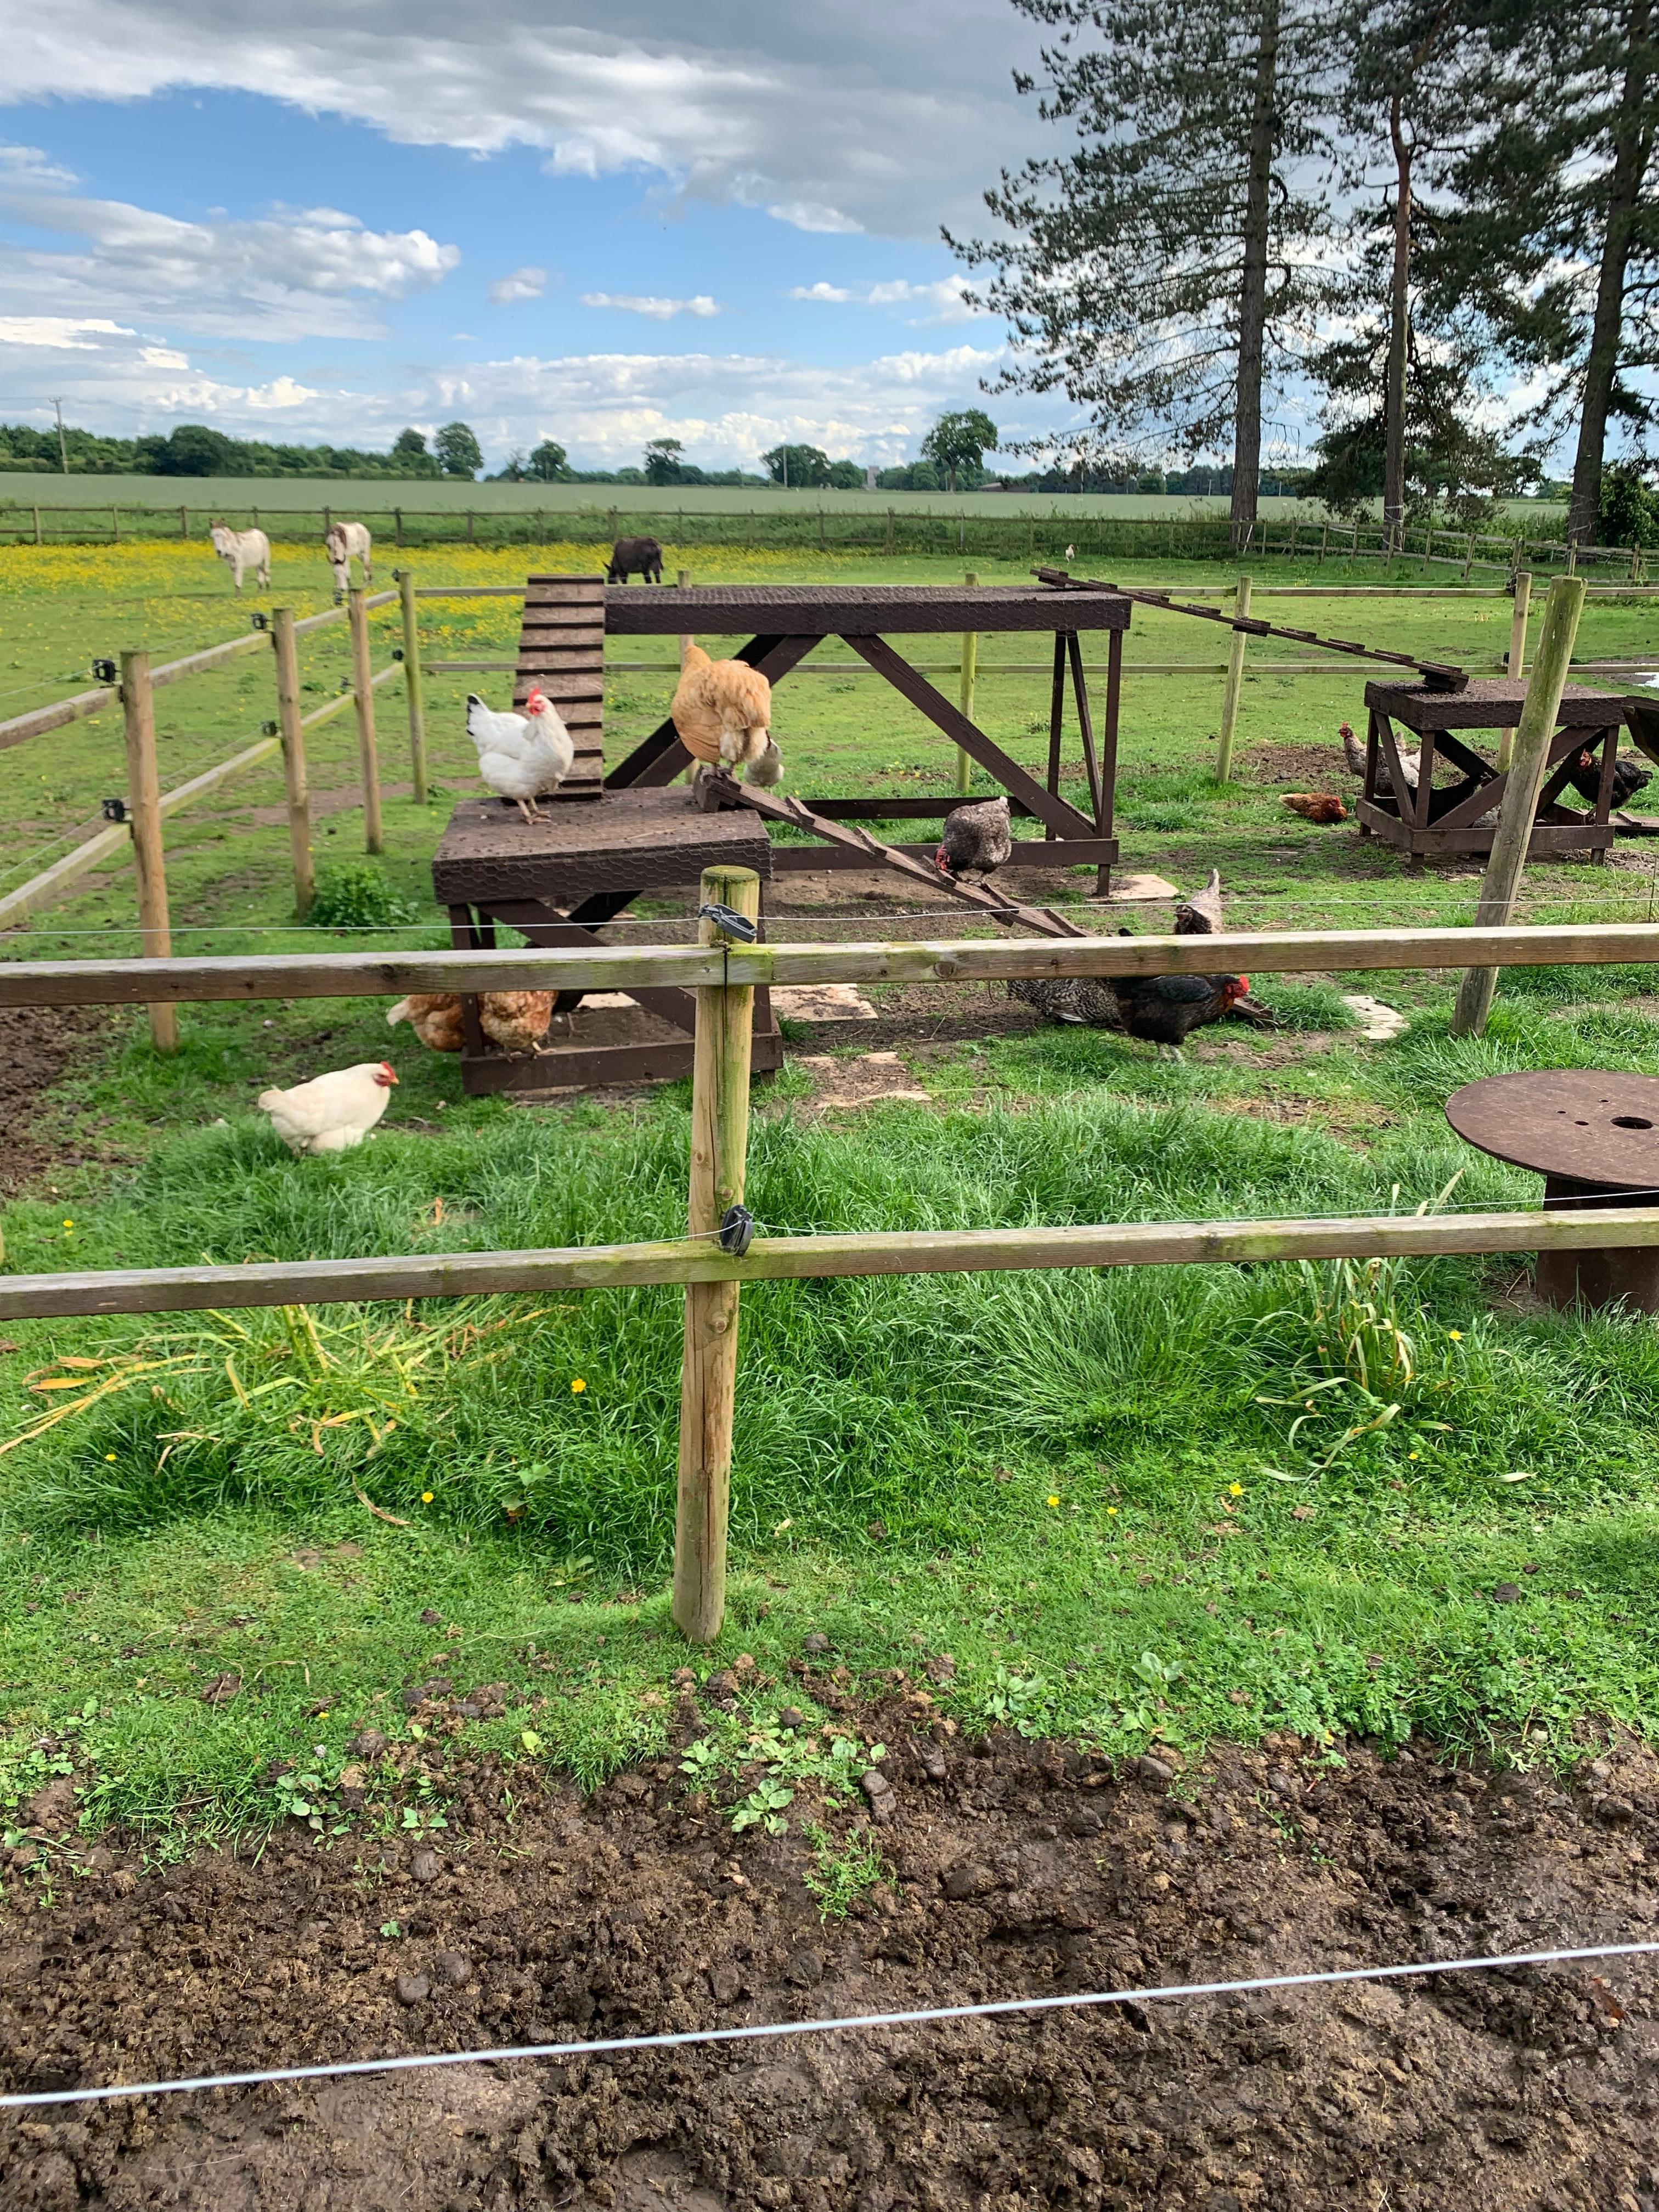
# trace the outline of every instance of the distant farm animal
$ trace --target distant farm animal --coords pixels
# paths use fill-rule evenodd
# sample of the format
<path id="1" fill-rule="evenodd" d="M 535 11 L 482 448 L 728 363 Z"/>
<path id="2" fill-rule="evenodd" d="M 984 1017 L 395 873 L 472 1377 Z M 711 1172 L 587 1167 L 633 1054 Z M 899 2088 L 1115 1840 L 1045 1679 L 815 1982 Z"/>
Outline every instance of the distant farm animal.
<path id="1" fill-rule="evenodd" d="M 693 641 L 686 643 L 680 678 L 671 705 L 671 717 L 682 743 L 697 762 L 733 771 L 747 764 L 750 781 L 775 784 L 782 766 L 770 736 L 771 690 L 768 679 L 748 663 L 734 660 L 714 661 Z"/>
<path id="2" fill-rule="evenodd" d="M 365 589 L 372 585 L 372 539 L 368 527 L 358 522 L 343 521 L 332 524 L 325 537 L 324 544 L 333 574 L 336 598 L 343 597 L 349 583 L 349 562 L 354 556 L 360 562 Z"/>
<path id="3" fill-rule="evenodd" d="M 1623 808 L 1652 778 L 1652 769 L 1644 769 L 1625 757 L 1615 758 L 1610 798 L 1613 808 Z M 1578 754 L 1567 779 L 1580 796 L 1594 806 L 1599 799 L 1601 764 L 1586 749 Z"/>
<path id="4" fill-rule="evenodd" d="M 661 545 L 652 537 L 619 538 L 615 544 L 606 573 L 606 582 L 626 585 L 634 571 L 640 572 L 642 580 L 657 584 L 662 582 L 663 560 Z"/>
<path id="5" fill-rule="evenodd" d="M 258 528 L 235 532 L 221 520 L 210 525 L 210 537 L 216 553 L 232 571 L 236 592 L 240 594 L 244 570 L 255 569 L 258 588 L 270 589 L 270 542 L 264 532 Z"/>
<path id="6" fill-rule="evenodd" d="M 933 858 L 940 872 L 954 880 L 981 884 L 1011 858 L 1012 844 L 1008 799 L 1006 794 L 988 800 L 955 808 L 945 818 L 942 840 Z"/>

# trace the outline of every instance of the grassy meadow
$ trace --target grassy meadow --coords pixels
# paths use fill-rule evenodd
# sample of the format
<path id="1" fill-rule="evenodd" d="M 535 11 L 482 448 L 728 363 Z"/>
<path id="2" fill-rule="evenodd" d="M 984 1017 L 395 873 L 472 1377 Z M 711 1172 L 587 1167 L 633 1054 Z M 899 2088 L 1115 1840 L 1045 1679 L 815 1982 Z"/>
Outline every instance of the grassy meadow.
<path id="1" fill-rule="evenodd" d="M 1127 1748 L 1271 1730 L 1434 1735 L 1519 1758 L 1565 1757 L 1610 1725 L 1656 1723 L 1659 1338 L 1647 1321 L 1540 1313 L 1516 1261 L 1448 1261 L 1386 1268 L 1188 1268 L 769 1285 L 745 1294 L 734 1484 L 732 1609 L 717 1659 L 746 1650 L 772 1676 L 816 1628 L 861 1673 L 955 1655 L 947 1710 Z M 659 1740 L 684 1650 L 666 1615 L 680 1327 L 674 1292 L 355 1310 L 11 1325 L 0 1353 L 0 1820 L 71 1745 L 91 1819 L 141 1820 L 161 1849 L 282 1810 L 271 1764 L 307 1759 L 327 1780 L 362 1723 L 403 1731 L 402 1686 L 428 1675 L 507 1686 L 505 1714 L 468 1732 L 512 1757 L 562 1757 L 591 1777 Z M 799 1057 L 757 1090 L 750 1201 L 770 1230 L 920 1227 L 1529 1203 L 1537 1183 L 1461 1146 L 1443 1122 L 1445 1097 L 1480 1073 L 1574 1064 L 1659 1072 L 1658 1006 L 1645 970 L 1515 972 L 1480 1042 L 1449 1037 L 1453 976 L 1268 978 L 1281 1030 L 1208 1031 L 1178 1066 L 1102 1032 L 1006 1028 L 1001 1000 L 964 987 L 949 1037 L 915 1021 L 900 1040 L 901 1079 L 929 1100 L 827 1113 Z M 380 1001 L 184 1008 L 180 1053 L 158 1060 L 137 1017 L 115 1016 L 52 1097 L 43 1126 L 63 1160 L 4 1206 L 4 1265 L 15 1271 L 550 1243 L 672 1233 L 684 1218 L 685 1087 L 526 1109 L 462 1097 L 458 1065 L 396 1034 L 400 1086 L 374 1142 L 334 1161 L 291 1160 L 251 1106 L 258 1087 L 386 1052 Z M 1212 775 L 1219 677 L 1133 675 L 1126 684 L 1118 817 L 1126 864 L 1186 884 L 1216 864 L 1247 927 L 1466 918 L 1473 869 L 1421 870 L 1285 814 L 1279 793 L 1308 787 L 1342 717 L 1359 721 L 1361 676 L 1276 677 L 1279 647 L 1252 647 L 1235 783 Z M 278 771 L 261 768 L 167 827 L 178 943 L 213 951 L 439 941 L 425 870 L 451 795 L 475 788 L 459 702 L 505 678 L 428 679 L 436 801 L 422 811 L 399 791 L 399 690 L 379 694 L 391 888 L 409 918 L 366 939 L 293 925 Z M 227 635 L 239 619 L 224 574 L 197 547 L 0 552 L 0 678 L 70 689 L 89 655 L 143 641 L 157 658 Z M 872 679 L 823 673 L 780 688 L 776 726 L 791 790 L 911 793 L 949 784 L 949 747 Z M 22 841 L 73 833 L 122 782 L 117 716 L 0 752 L 16 882 Z M 1507 642 L 1506 600 L 1286 603 L 1287 620 L 1480 665 Z M 273 710 L 260 655 L 159 695 L 165 785 L 222 757 Z M 132 950 L 131 879 L 113 869 L 3 943 L 10 957 Z M 1647 915 L 1655 893 L 1650 848 L 1634 843 L 1607 867 L 1534 870 L 1527 904 L 1538 918 Z M 981 659 L 980 719 L 1031 765 L 1046 751 L 1046 677 L 995 673 L 1043 641 L 995 639 Z M 324 877 L 359 847 L 350 716 L 315 734 L 311 767 Z M 619 752 L 665 711 L 672 641 L 626 640 L 607 693 L 608 745 Z M 505 656 L 517 626 L 512 601 L 426 602 L 428 658 Z M 755 554 L 693 574 L 951 581 L 957 568 Z M 1136 609 L 1128 660 L 1216 663 L 1219 632 Z M 1654 641 L 1648 605 L 1601 600 L 1588 611 L 1580 654 L 1639 654 Z M 418 565 L 422 582 L 511 580 L 524 558 L 449 549 Z M 279 547 L 273 599 L 307 611 L 326 602 L 322 563 Z M 1411 1020 L 1390 1043 L 1367 1042 L 1341 1000 L 1371 988 Z M 305 643 L 303 672 L 318 700 L 337 689 L 344 639 L 334 629 Z M 805 1048 L 853 1057 L 868 1048 L 852 1024 Z M 533 565 L 592 567 L 587 550 L 552 546 Z M 898 897 L 842 925 L 863 936 Z"/>

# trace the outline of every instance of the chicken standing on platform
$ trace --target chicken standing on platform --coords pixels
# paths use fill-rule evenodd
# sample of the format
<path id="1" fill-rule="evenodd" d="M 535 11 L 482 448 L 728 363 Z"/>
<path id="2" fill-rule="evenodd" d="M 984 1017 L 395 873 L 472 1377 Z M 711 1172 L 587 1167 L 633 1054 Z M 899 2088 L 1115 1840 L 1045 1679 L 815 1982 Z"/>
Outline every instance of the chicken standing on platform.
<path id="1" fill-rule="evenodd" d="M 573 741 L 561 715 L 538 688 L 527 695 L 524 714 L 491 711 L 477 695 L 468 695 L 466 726 L 477 750 L 480 774 L 489 788 L 501 798 L 515 803 L 526 823 L 544 819 L 535 801 L 555 792 L 571 770 L 574 756 Z"/>
<path id="2" fill-rule="evenodd" d="M 551 992 L 508 991 L 478 994 L 480 1027 L 489 1040 L 507 1052 L 538 1051 L 551 1021 L 554 997 Z M 389 1026 L 408 1020 L 418 1041 L 430 1050 L 446 1053 L 460 1053 L 465 1042 L 461 996 L 454 994 L 411 994 L 397 1002 L 386 1016 Z"/>
<path id="3" fill-rule="evenodd" d="M 356 1146 L 381 1119 L 398 1078 L 388 1063 L 363 1063 L 348 1069 L 331 1072 L 288 1090 L 270 1089 L 258 1095 L 257 1106 L 269 1115 L 276 1134 L 296 1154 L 337 1153 Z"/>
<path id="4" fill-rule="evenodd" d="M 941 842 L 933 858 L 941 873 L 955 880 L 981 884 L 1011 858 L 1012 848 L 1009 800 L 1006 795 L 953 809 L 945 817 Z"/>
<path id="5" fill-rule="evenodd" d="M 682 744 L 696 762 L 734 772 L 746 767 L 745 781 L 762 786 L 775 785 L 781 772 L 781 758 L 770 734 L 771 687 L 766 677 L 747 663 L 732 659 L 714 661 L 695 642 L 686 643 L 680 678 L 671 705 L 671 717 Z"/>

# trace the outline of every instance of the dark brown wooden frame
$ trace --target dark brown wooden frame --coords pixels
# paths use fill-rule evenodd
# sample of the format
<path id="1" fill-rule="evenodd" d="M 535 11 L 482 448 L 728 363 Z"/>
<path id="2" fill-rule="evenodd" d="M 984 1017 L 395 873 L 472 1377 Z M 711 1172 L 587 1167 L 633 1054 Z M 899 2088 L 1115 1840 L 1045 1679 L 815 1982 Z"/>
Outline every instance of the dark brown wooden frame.
<path id="1" fill-rule="evenodd" d="M 1527 694 L 1524 682 L 1478 681 L 1457 695 L 1383 682 L 1368 683 L 1364 696 L 1369 715 L 1364 785 L 1358 811 L 1360 836 L 1376 836 L 1416 860 L 1483 855 L 1491 851 L 1495 825 L 1481 818 L 1501 806 L 1509 778 L 1456 732 L 1515 727 Z M 1601 864 L 1616 836 L 1610 818 L 1613 768 L 1624 718 L 1617 698 L 1572 685 L 1563 694 L 1559 727 L 1553 738 L 1528 848 L 1530 859 L 1574 857 Z M 1560 803 L 1576 757 L 1586 750 L 1597 759 L 1600 773 L 1595 805 L 1583 811 Z M 1395 723 L 1411 731 L 1420 748 L 1416 792 L 1407 788 Z M 1435 766 L 1443 757 L 1462 773 L 1460 784 L 1435 789 L 1431 784 Z M 1393 792 L 1379 794 L 1378 786 L 1385 775 Z"/>
<path id="2" fill-rule="evenodd" d="M 1094 866 L 1103 896 L 1119 854 L 1113 817 L 1124 635 L 1131 617 L 1127 600 L 1111 592 L 899 586 L 609 587 L 606 597 L 607 635 L 753 635 L 734 654 L 778 684 L 825 639 L 837 636 L 1004 788 L 1014 816 L 1042 822 L 1042 839 L 1017 839 L 1008 867 Z M 896 651 L 884 633 L 1051 632 L 1054 640 L 1048 775 L 1043 781 L 1029 774 Z M 671 781 L 690 763 L 670 720 L 666 718 L 605 776 L 606 791 Z M 825 820 L 939 819 L 962 799 L 959 793 L 943 791 L 892 799 L 811 799 L 803 803 Z M 1093 818 L 1060 796 L 1060 745 L 1068 674 L 1081 736 Z M 1108 632 L 1108 670 L 1104 723 L 1097 747 L 1079 635 L 1084 629 Z M 776 872 L 872 866 L 872 857 L 854 848 L 779 845 L 772 856 Z M 930 856 L 932 842 L 893 848 L 915 858 Z"/>

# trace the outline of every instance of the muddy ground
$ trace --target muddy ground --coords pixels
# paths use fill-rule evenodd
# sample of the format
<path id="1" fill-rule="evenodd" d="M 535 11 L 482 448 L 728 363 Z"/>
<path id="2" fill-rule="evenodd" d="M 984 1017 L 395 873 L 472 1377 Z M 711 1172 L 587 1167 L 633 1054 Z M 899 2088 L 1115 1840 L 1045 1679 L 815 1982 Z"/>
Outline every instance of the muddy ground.
<path id="1" fill-rule="evenodd" d="M 872 1711 L 831 1672 L 814 1692 L 887 1744 L 886 1784 L 829 1808 L 795 1798 L 787 1835 L 737 1834 L 674 1753 L 618 1776 L 590 1798 L 556 1775 L 504 1774 L 449 1742 L 443 1832 L 315 1843 L 299 1825 L 244 1848 L 148 1869 L 132 1844 L 76 1838 L 60 1784 L 0 1906 L 0 2051 L 7 2088 L 872 2011 L 1658 1936 L 1659 1764 L 1633 1747 L 1589 1762 L 1565 1788 L 1549 1775 L 1457 1771 L 1420 1747 L 1389 1761 L 1362 1744 L 1219 1748 L 1189 1772 L 1174 1754 L 1115 1771 L 1096 1756 L 1006 1733 L 967 1741 L 913 1684 L 890 1682 Z M 627 2212 L 828 2211 L 1028 2212 L 1052 2206 L 1192 2212 L 1440 2212 L 1477 2189 L 1482 2212 L 1650 2212 L 1659 2197 L 1659 2082 L 1652 1966 L 1640 1960 L 1091 2009 L 571 2061 L 522 2062 L 0 2116 L 0 2199 L 9 2212 L 307 2207 L 308 2212 L 495 2212 L 550 2205 Z M 806 1887 L 809 1823 L 879 1850 L 887 1876 L 827 1923 Z M 737 1685 L 727 1674 L 682 1695 L 674 1734 L 682 1747 Z M 443 1709 L 426 1706 L 432 1739 L 366 1761 L 434 1759 Z"/>
<path id="2" fill-rule="evenodd" d="M 61 1125 L 64 1117 L 52 1114 L 50 1093 L 75 1059 L 84 1054 L 120 1015 L 103 1007 L 39 1008 L 0 1006 L 0 1194 L 15 1190 L 42 1177 L 47 1169 L 76 1164 L 86 1154 L 75 1133 Z"/>

